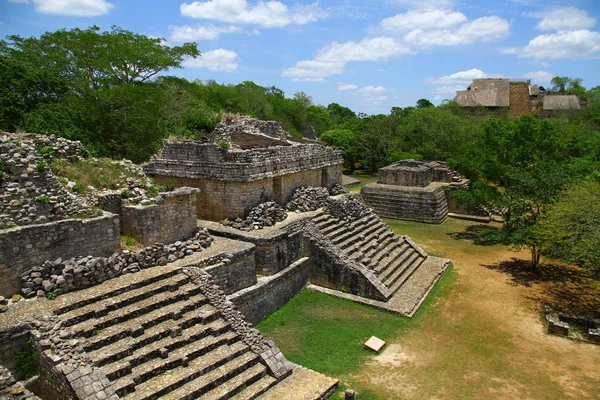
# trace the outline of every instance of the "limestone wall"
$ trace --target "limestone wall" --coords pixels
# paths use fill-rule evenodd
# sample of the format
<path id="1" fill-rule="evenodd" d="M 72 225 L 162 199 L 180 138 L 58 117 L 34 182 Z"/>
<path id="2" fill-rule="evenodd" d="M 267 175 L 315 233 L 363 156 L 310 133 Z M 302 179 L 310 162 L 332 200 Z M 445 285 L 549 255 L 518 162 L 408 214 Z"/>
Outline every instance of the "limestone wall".
<path id="1" fill-rule="evenodd" d="M 371 184 L 367 185 L 361 189 L 361 195 L 369 207 L 373 208 L 376 214 L 382 217 L 432 223 L 441 223 L 446 219 L 448 212 L 448 205 L 443 183 L 437 183 L 435 182 L 424 188 L 388 185 L 376 184 Z"/>
<path id="2" fill-rule="evenodd" d="M 108 256 L 120 250 L 119 219 L 113 214 L 105 212 L 103 216 L 84 220 L 65 220 L 44 224 L 26 226 L 0 230 L 0 295 L 9 296 L 20 290 L 20 282 L 19 275 L 34 266 L 39 265 L 48 260 L 62 259 L 87 255 Z"/>
<path id="3" fill-rule="evenodd" d="M 226 295 L 256 284 L 257 280 L 255 269 L 255 247 L 250 245 L 243 249 L 229 254 L 217 263 L 208 267 L 204 268 L 204 271 L 211 275 L 212 279 Z"/>
<path id="4" fill-rule="evenodd" d="M 170 182 L 178 187 L 185 186 L 197 188 L 201 191 L 197 195 L 197 218 L 216 221 L 227 218 L 245 217 L 249 210 L 261 203 L 270 200 L 276 201 L 280 205 L 285 206 L 297 188 L 311 186 L 315 187 L 324 186 L 330 189 L 333 185 L 341 183 L 342 175 L 342 165 L 336 165 L 315 169 L 299 171 L 275 177 L 267 177 L 263 179 L 245 182 L 233 181 L 225 181 L 213 179 L 197 179 L 158 175 L 154 177 L 156 183 L 164 185 Z"/>
<path id="5" fill-rule="evenodd" d="M 155 243 L 169 243 L 189 237 L 196 228 L 197 202 L 196 197 L 198 189 L 184 187 L 171 192 L 165 192 L 160 194 L 156 205 L 146 206 L 126 206 L 122 208 L 122 234 L 136 238 L 138 242 L 146 244 Z"/>
<path id="6" fill-rule="evenodd" d="M 255 285 L 239 291 L 229 296 L 228 299 L 234 304 L 236 308 L 246 316 L 246 320 L 252 324 L 256 324 L 281 307 L 301 290 L 308 282 L 308 277 L 309 263 L 308 258 L 302 258 L 283 270 L 274 275 L 262 279 Z"/>

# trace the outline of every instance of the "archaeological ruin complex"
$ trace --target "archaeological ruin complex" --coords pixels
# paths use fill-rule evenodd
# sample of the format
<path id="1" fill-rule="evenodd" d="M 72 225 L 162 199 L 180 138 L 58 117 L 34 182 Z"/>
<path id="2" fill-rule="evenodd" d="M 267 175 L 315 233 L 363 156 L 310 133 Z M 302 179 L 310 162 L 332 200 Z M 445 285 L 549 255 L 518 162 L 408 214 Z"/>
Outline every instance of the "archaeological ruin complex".
<path id="1" fill-rule="evenodd" d="M 338 385 L 336 380 L 289 362 L 273 342 L 266 340 L 252 326 L 281 307 L 304 287 L 412 317 L 445 270 L 450 260 L 430 256 L 407 236 L 395 234 L 377 215 L 383 208 L 369 194 L 346 193 L 341 187 L 341 153 L 313 140 L 291 138 L 275 123 L 228 115 L 205 142 L 165 142 L 164 149 L 143 168 L 156 181 L 176 187 L 150 198 L 145 175 L 133 167 L 127 191 L 135 197 L 125 199 L 123 189 L 94 191 L 84 196 L 48 183 L 58 181 L 48 169 L 34 167 L 39 161 L 33 138 L 2 134 L 0 157 L 10 168 L 2 187 L 13 189 L 3 201 L 2 219 L 11 223 L 0 232 L 0 351 L 0 395 L 8 398 L 141 399 L 257 399 L 305 398 L 307 386 L 316 398 L 328 398 Z M 384 169 L 374 190 L 406 187 L 426 190 L 419 207 L 432 207 L 431 221 L 444 219 L 443 186 L 458 184 L 452 172 L 439 163 L 414 165 L 405 163 Z M 25 383 L 14 383 L 20 378 L 13 349 L 31 345 L 39 354 L 39 374 Z M 119 249 L 120 234 L 135 237 L 141 246 L 133 250 Z M 90 206 L 96 211 L 87 219 L 73 219 L 68 215 Z M 32 211 L 24 216 L 12 211 L 16 204 L 31 204 Z M 46 144 L 77 146 L 55 138 Z M 36 217 L 35 206 L 48 215 L 43 221 Z M 410 176 L 395 173 L 402 169 L 412 171 Z M 53 211 L 45 210 L 46 196 Z"/>
<path id="2" fill-rule="evenodd" d="M 485 78 L 473 80 L 466 90 L 456 92 L 455 101 L 465 107 L 484 107 L 492 109 L 507 108 L 513 116 L 520 116 L 526 114 L 534 114 L 542 116 L 550 115 L 557 111 L 573 109 L 577 110 L 582 108 L 582 104 L 576 95 L 559 95 L 547 94 L 543 86 L 532 85 L 530 80 L 513 80 L 505 78 Z"/>

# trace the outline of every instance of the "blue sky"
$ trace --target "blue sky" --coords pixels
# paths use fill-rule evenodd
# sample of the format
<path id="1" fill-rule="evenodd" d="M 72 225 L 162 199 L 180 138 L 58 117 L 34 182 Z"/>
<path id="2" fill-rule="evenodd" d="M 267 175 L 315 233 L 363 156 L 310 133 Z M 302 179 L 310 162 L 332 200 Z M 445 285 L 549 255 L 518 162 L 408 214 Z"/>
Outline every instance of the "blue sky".
<path id="1" fill-rule="evenodd" d="M 162 37 L 171 45 L 195 40 L 203 54 L 199 59 L 186 61 L 184 69 L 169 72 L 180 77 L 237 84 L 248 79 L 264 86 L 277 86 L 289 96 L 301 91 L 311 95 L 315 104 L 325 105 L 335 102 L 367 114 L 388 113 L 391 106 L 413 106 L 419 98 L 428 98 L 436 103 L 454 97 L 455 91 L 466 87 L 474 77 L 531 78 L 533 83 L 549 86 L 549 80 L 556 75 L 582 78 L 585 87 L 600 86 L 600 0 L 507 0 L 503 1 L 405 0 L 260 1 L 250 0 L 209 0 L 199 1 L 143 0 L 0 0 L 0 35 L 38 36 L 47 31 L 97 25 L 106 30 L 113 24 L 140 34 Z"/>

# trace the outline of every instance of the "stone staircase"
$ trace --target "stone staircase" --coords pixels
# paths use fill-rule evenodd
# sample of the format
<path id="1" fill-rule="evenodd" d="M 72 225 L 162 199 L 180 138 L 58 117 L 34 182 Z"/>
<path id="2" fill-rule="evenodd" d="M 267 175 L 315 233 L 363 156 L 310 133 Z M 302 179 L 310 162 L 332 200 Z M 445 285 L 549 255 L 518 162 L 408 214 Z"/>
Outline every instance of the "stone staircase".
<path id="1" fill-rule="evenodd" d="M 384 286 L 389 289 L 390 297 L 400 290 L 413 274 L 427 258 L 427 254 L 422 250 L 406 236 L 397 235 L 375 214 L 371 212 L 353 221 L 345 221 L 323 212 L 319 212 L 313 220 L 321 234 L 332 244 L 338 247 L 343 255 L 359 262 L 374 272 Z"/>
<path id="2" fill-rule="evenodd" d="M 248 346 L 223 314 L 202 292 L 201 287 L 179 269 L 156 267 L 138 273 L 114 279 L 94 288 L 61 297 L 55 312 L 61 321 L 64 328 L 69 330 L 90 357 L 93 366 L 99 367 L 111 382 L 114 389 L 120 397 L 132 400 L 153 399 L 255 399 L 279 381 L 268 373 L 268 368 L 259 355 Z"/>

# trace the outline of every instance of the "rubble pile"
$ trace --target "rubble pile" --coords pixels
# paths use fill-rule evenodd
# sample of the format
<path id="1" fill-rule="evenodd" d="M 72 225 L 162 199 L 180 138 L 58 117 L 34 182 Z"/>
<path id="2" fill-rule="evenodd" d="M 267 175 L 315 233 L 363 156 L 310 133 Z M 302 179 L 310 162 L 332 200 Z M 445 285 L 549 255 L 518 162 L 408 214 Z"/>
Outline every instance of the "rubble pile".
<path id="1" fill-rule="evenodd" d="M 191 238 L 185 241 L 179 241 L 168 245 L 157 243 L 134 252 L 124 250 L 109 257 L 98 257 L 90 256 L 73 258 L 66 260 L 58 259 L 54 261 L 47 261 L 42 265 L 34 267 L 21 275 L 23 297 L 30 298 L 36 296 L 43 297 L 50 293 L 57 295 L 63 294 L 74 290 L 96 285 L 106 280 L 128 273 L 138 272 L 143 269 L 159 265 L 165 265 L 209 247 L 213 239 L 205 229 L 199 229 Z"/>
<path id="2" fill-rule="evenodd" d="M 81 158 L 85 153 L 81 143 L 53 136 L 35 135 L 23 135 L 4 133 L 0 137 L 0 228 L 29 225 L 65 219 L 80 213 L 91 207 L 87 201 L 72 194 L 60 184 L 49 168 L 48 163 L 51 157 L 73 160 Z"/>
<path id="3" fill-rule="evenodd" d="M 228 219 L 221 221 L 222 224 L 226 226 L 230 226 L 237 229 L 245 231 L 250 231 L 254 229 L 261 229 L 265 226 L 272 226 L 276 223 L 284 220 L 287 218 L 287 214 L 283 208 L 273 201 L 269 201 L 260 204 L 251 210 L 245 219 L 238 218 L 232 221 Z"/>
<path id="4" fill-rule="evenodd" d="M 326 188 L 320 187 L 302 187 L 295 190 L 290 201 L 286 204 L 286 209 L 290 211 L 303 212 L 313 211 L 323 207 L 329 195 L 329 193 Z"/>
<path id="5" fill-rule="evenodd" d="M 331 196 L 335 196 L 343 194 L 349 193 L 349 190 L 345 187 L 339 184 L 335 184 L 330 191 Z"/>

